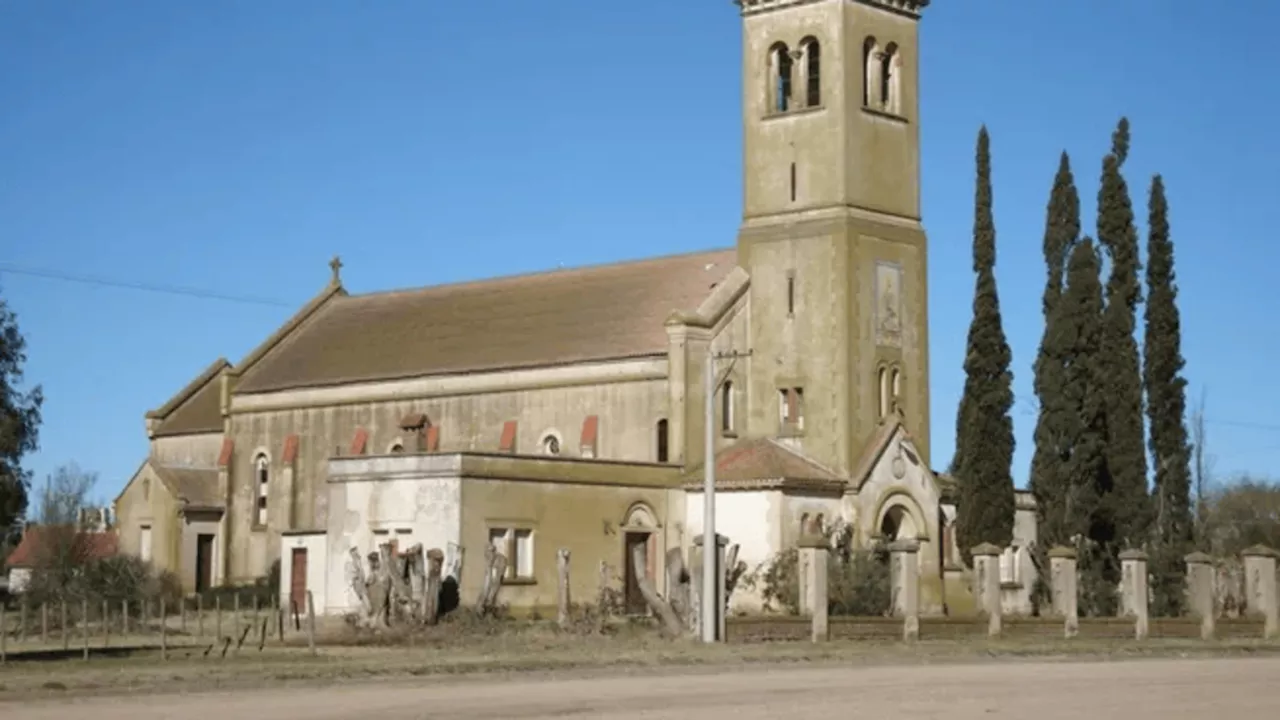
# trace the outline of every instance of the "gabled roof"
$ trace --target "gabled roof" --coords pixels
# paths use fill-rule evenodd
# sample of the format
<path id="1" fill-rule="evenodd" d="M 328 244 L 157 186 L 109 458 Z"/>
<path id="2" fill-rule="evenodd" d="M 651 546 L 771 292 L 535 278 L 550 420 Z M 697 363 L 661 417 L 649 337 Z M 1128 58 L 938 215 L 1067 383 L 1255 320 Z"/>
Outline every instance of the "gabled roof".
<path id="1" fill-rule="evenodd" d="M 757 438 L 741 440 L 719 451 L 715 457 L 716 488 L 751 487 L 794 484 L 825 486 L 833 490 L 844 488 L 846 482 L 839 474 L 796 450 L 772 438 Z M 686 488 L 700 489 L 704 467 L 700 464 L 685 472 Z"/>
<path id="2" fill-rule="evenodd" d="M 55 529 L 47 526 L 28 525 L 19 544 L 6 560 L 6 566 L 10 568 L 30 568 L 40 561 L 40 555 L 49 545 Z M 115 555 L 118 550 L 118 537 L 114 531 L 98 532 L 88 532 L 82 531 L 75 533 L 73 551 L 77 557 L 83 560 L 100 559 Z"/>
<path id="3" fill-rule="evenodd" d="M 308 320 L 282 329 L 271 343 L 239 365 L 242 374 L 235 392 L 250 393 L 465 372 L 488 371 L 665 355 L 668 343 L 664 322 L 673 311 L 698 307 L 736 266 L 736 250 L 729 249 L 393 292 L 351 296 L 333 295 L 313 309 Z"/>
<path id="4" fill-rule="evenodd" d="M 180 503 L 188 506 L 204 508 L 222 508 L 226 502 L 218 496 L 218 470 L 213 468 L 196 468 L 167 466 L 151 462 L 152 468 L 156 475 L 166 486 Z"/>
<path id="5" fill-rule="evenodd" d="M 219 432 L 223 429 L 220 390 L 217 380 L 223 369 L 231 367 L 226 358 L 219 358 L 159 408 L 146 413 L 146 418 L 160 421 L 151 432 L 155 437 L 214 432 Z"/>

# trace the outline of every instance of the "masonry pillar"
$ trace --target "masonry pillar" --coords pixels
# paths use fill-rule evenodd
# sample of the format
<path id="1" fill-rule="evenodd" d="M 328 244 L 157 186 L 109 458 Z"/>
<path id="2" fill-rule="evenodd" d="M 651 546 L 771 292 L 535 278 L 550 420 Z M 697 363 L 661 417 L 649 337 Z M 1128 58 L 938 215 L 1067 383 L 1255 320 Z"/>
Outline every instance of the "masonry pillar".
<path id="1" fill-rule="evenodd" d="M 915 540 L 907 539 L 893 542 L 889 548 L 892 560 L 890 565 L 897 571 L 893 581 L 899 600 L 898 604 L 903 617 L 903 636 L 905 641 L 913 641 L 919 639 L 919 543 Z"/>
<path id="2" fill-rule="evenodd" d="M 998 637 L 1002 630 L 1002 609 L 999 568 L 999 558 L 1002 552 L 1000 548 L 990 543 L 984 543 L 972 549 L 976 581 L 975 586 L 979 607 L 988 619 L 988 633 L 990 637 Z"/>
<path id="3" fill-rule="evenodd" d="M 695 547 L 701 558 L 701 572 L 714 572 L 717 576 L 716 586 L 717 596 L 715 606 L 717 610 L 715 621 L 717 625 L 717 640 L 722 641 L 726 638 L 726 579 L 725 556 L 728 538 L 716 533 L 716 550 L 708 564 L 708 556 L 703 547 L 704 535 L 700 534 L 694 538 Z M 700 617 L 699 623 L 706 620 Z M 701 588 L 700 581 L 697 587 Z"/>
<path id="4" fill-rule="evenodd" d="M 1280 618 L 1280 600 L 1277 596 L 1277 557 L 1280 553 L 1270 548 L 1259 545 L 1247 549 L 1242 552 L 1245 576 L 1245 594 L 1250 614 L 1258 614 L 1264 617 L 1264 638 L 1269 639 L 1276 637 L 1280 630 L 1277 623 Z"/>
<path id="5" fill-rule="evenodd" d="M 1149 600 L 1147 567 L 1148 557 L 1145 552 L 1137 549 L 1129 549 L 1120 553 L 1122 576 L 1121 586 L 1122 602 L 1121 606 L 1127 614 L 1134 618 L 1135 626 L 1135 640 L 1145 640 L 1149 633 Z"/>
<path id="6" fill-rule="evenodd" d="M 1078 635 L 1078 552 L 1072 547 L 1057 546 L 1049 550 L 1049 557 L 1053 612 L 1064 619 L 1064 636 L 1069 639 Z"/>
<path id="7" fill-rule="evenodd" d="M 815 642 L 827 641 L 829 637 L 828 606 L 828 556 L 830 551 L 827 540 L 821 533 L 803 532 L 798 542 L 800 563 L 805 573 L 799 578 L 805 604 L 801 606 L 802 611 L 810 615 L 812 624 L 811 638 Z"/>
<path id="8" fill-rule="evenodd" d="M 1213 588 L 1216 573 L 1212 557 L 1204 553 L 1196 552 L 1185 557 L 1187 569 L 1187 586 L 1190 608 L 1193 614 L 1201 619 L 1201 638 L 1207 640 L 1214 638 L 1216 618 Z"/>

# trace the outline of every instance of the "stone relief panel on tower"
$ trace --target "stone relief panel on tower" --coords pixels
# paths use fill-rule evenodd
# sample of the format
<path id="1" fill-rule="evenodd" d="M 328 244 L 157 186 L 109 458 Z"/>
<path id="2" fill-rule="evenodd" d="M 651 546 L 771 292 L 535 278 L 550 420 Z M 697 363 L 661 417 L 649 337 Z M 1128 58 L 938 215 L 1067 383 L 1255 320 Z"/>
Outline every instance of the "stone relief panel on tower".
<path id="1" fill-rule="evenodd" d="M 874 276 L 876 304 L 875 325 L 875 335 L 877 346 L 901 347 L 903 327 L 902 287 L 903 281 L 903 270 L 901 264 L 879 260 L 875 265 Z"/>

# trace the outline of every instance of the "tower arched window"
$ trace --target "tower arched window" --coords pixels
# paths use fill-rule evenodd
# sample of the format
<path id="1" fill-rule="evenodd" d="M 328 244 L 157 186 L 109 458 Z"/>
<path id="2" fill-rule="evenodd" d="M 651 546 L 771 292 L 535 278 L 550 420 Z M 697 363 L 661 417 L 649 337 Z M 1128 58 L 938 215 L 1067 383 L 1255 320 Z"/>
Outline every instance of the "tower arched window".
<path id="1" fill-rule="evenodd" d="M 889 385 L 890 393 L 890 399 L 889 403 L 891 408 L 897 410 L 901 410 L 902 385 L 901 380 L 901 373 L 899 368 L 895 367 L 890 371 L 890 381 Z"/>
<path id="2" fill-rule="evenodd" d="M 786 112 L 791 106 L 793 60 L 786 43 L 776 43 L 770 50 L 771 83 L 770 90 L 772 111 L 777 112 Z"/>
<path id="3" fill-rule="evenodd" d="M 268 457 L 264 454 L 259 454 L 254 460 L 254 470 L 257 489 L 255 515 L 255 524 L 259 526 L 265 526 L 267 522 L 268 493 L 270 478 L 270 467 Z"/>
<path id="4" fill-rule="evenodd" d="M 896 43 L 889 43 L 881 56 L 880 69 L 880 107 L 886 112 L 897 114 L 899 110 L 900 53 Z"/>
<path id="5" fill-rule="evenodd" d="M 880 99 L 879 82 L 881 77 L 880 54 L 877 40 L 873 37 L 867 37 L 864 41 L 862 53 L 863 83 L 862 102 L 864 107 L 871 107 L 873 102 Z"/>
<path id="6" fill-rule="evenodd" d="M 667 418 L 664 418 L 657 421 L 655 430 L 656 438 L 656 456 L 657 462 L 664 463 L 669 461 L 669 426 Z"/>
<path id="7" fill-rule="evenodd" d="M 821 103 L 821 49 L 820 44 L 816 38 L 810 37 L 802 41 L 801 45 L 804 61 L 805 89 L 805 107 L 818 107 Z"/>
<path id="8" fill-rule="evenodd" d="M 878 404 L 879 417 L 882 419 L 888 416 L 890 408 L 890 396 L 889 373 L 888 368 L 882 366 L 879 368 L 877 376 Z"/>

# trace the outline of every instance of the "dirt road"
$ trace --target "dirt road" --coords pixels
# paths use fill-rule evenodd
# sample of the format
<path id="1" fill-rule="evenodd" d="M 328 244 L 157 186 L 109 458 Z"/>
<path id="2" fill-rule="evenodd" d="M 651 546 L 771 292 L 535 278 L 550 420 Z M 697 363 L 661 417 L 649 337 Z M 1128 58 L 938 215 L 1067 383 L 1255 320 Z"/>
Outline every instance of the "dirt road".
<path id="1" fill-rule="evenodd" d="M 96 720 L 142 720 L 210 718 L 241 720 L 295 720 L 454 718 L 501 720 L 578 717 L 615 719 L 682 718 L 749 720 L 801 717 L 843 717 L 946 718 L 952 720 L 1035 717 L 1039 720 L 1180 719 L 1280 717 L 1280 659 L 1212 659 L 1066 663 L 1032 662 L 866 668 L 756 668 L 690 675 L 645 673 L 626 677 L 599 677 L 583 680 L 552 678 L 433 680 L 415 684 L 387 683 L 339 685 L 321 689 L 290 689 L 175 696 L 143 696 L 0 705 L 0 716 L 9 720 L 59 720 L 69 717 L 92 717 Z"/>

